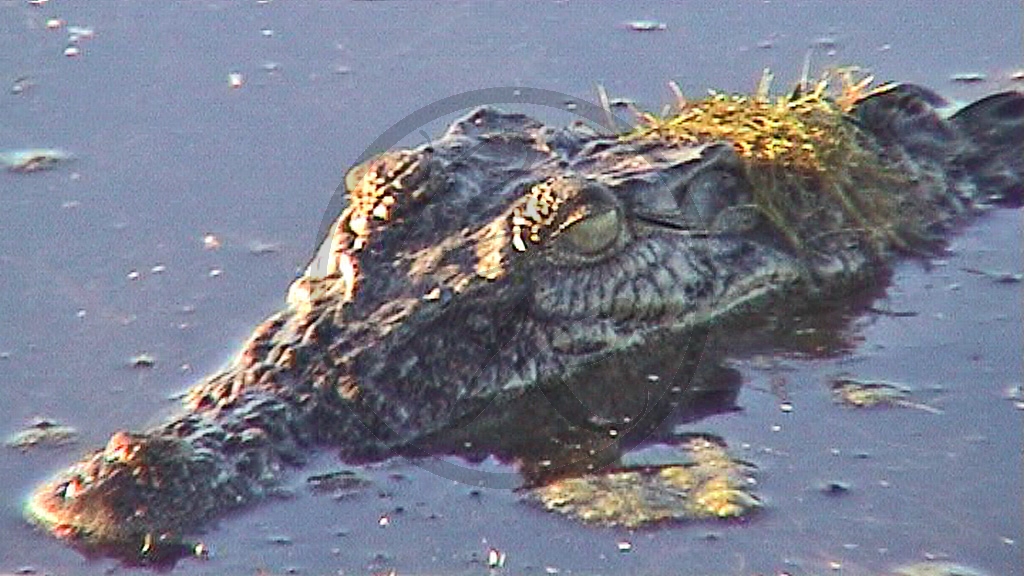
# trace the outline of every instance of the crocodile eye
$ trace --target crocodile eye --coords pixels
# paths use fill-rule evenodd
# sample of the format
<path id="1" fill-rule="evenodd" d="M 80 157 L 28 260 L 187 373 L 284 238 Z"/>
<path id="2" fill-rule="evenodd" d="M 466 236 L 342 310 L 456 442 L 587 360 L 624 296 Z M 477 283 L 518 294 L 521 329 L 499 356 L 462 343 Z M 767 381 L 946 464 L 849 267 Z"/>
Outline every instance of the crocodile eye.
<path id="1" fill-rule="evenodd" d="M 614 208 L 608 208 L 603 211 L 587 217 L 572 224 L 561 233 L 560 238 L 573 251 L 590 256 L 598 254 L 613 245 L 619 236 L 622 224 L 620 212 Z"/>

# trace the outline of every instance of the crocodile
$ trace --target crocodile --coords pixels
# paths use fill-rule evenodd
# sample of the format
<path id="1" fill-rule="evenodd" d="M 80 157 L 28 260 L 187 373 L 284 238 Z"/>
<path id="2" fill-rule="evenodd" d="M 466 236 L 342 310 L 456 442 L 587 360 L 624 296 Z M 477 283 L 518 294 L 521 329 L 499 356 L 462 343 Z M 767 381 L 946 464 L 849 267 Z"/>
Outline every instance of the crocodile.
<path id="1" fill-rule="evenodd" d="M 991 205 L 1020 206 L 1024 189 L 1024 93 L 995 94 L 949 114 L 947 101 L 927 89 L 910 84 L 875 87 L 832 79 L 781 96 L 713 94 L 659 115 L 640 112 L 637 128 L 608 134 L 579 123 L 553 128 L 522 114 L 482 106 L 452 124 L 440 138 L 418 147 L 388 151 L 349 170 L 345 179 L 347 201 L 306 271 L 290 286 L 284 308 L 259 325 L 232 361 L 188 390 L 181 411 L 143 432 L 118 431 L 101 447 L 35 489 L 26 506 L 28 518 L 60 537 L 92 546 L 122 546 L 143 552 L 195 532 L 214 519 L 267 497 L 316 446 L 335 448 L 348 463 L 436 453 L 472 440 L 480 450 L 517 456 L 528 482 L 537 485 L 595 470 L 594 462 L 579 458 L 552 472 L 546 454 L 528 452 L 524 438 L 568 433 L 578 447 L 597 437 L 619 436 L 618 449 L 649 436 L 666 414 L 688 412 L 700 418 L 702 401 L 712 397 L 710 412 L 727 409 L 737 383 L 720 361 L 734 349 L 793 333 L 793 320 L 838 307 L 886 284 L 891 265 L 899 257 L 929 255 L 965 218 Z M 599 464 L 616 462 L 615 448 Z M 602 486 L 629 480 L 619 475 Z"/>

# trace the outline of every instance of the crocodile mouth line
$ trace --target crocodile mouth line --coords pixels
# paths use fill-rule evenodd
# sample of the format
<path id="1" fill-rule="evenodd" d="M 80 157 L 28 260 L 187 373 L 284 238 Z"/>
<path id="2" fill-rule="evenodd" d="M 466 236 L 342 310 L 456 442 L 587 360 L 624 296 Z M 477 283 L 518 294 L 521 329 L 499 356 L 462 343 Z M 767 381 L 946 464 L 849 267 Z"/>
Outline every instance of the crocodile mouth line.
<path id="1" fill-rule="evenodd" d="M 715 235 L 708 230 L 694 229 L 683 223 L 673 220 L 668 217 L 650 214 L 638 213 L 634 215 L 637 220 L 661 231 L 671 233 L 677 236 L 687 238 L 710 238 Z"/>

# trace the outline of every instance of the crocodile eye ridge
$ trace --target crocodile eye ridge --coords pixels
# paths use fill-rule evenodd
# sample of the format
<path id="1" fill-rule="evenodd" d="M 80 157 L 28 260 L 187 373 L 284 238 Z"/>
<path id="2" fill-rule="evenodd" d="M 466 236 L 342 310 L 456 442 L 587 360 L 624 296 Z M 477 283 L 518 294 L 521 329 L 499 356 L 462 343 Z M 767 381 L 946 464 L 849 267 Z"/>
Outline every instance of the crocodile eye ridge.
<path id="1" fill-rule="evenodd" d="M 710 232 L 741 231 L 750 227 L 756 219 L 756 214 L 747 182 L 739 175 L 727 170 L 715 169 L 698 174 L 684 186 L 675 192 L 678 208 L 689 225 L 697 229 Z"/>
<path id="2" fill-rule="evenodd" d="M 680 211 L 693 223 L 705 229 L 711 229 L 716 216 L 722 211 L 737 202 L 737 179 L 733 174 L 720 170 L 709 170 L 696 176 L 676 193 L 676 197 Z"/>

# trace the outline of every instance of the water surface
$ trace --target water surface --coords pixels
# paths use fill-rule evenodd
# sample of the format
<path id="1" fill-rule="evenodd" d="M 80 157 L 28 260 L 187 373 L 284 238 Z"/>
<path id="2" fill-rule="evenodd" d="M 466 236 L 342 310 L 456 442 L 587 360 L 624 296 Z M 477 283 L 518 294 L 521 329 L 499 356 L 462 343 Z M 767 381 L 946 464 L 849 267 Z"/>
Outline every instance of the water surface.
<path id="1" fill-rule="evenodd" d="M 0 376 L 0 432 L 7 434 L 39 414 L 75 426 L 82 436 L 75 446 L 27 452 L 0 450 L 0 572 L 29 568 L 44 574 L 132 572 L 107 559 L 87 559 L 23 522 L 20 502 L 33 485 L 120 430 L 152 425 L 174 407 L 169 397 L 224 362 L 256 323 L 281 305 L 285 289 L 309 256 L 326 206 L 346 169 L 381 132 L 422 105 L 463 91 L 494 86 L 530 86 L 593 99 L 596 85 L 656 108 L 670 100 L 667 79 L 698 96 L 707 88 L 748 91 L 767 66 L 784 82 L 795 80 L 808 47 L 816 46 L 815 65 L 859 62 L 883 80 L 916 81 L 962 101 L 1012 86 L 1006 77 L 1024 64 L 1020 3 L 710 3 L 686 8 L 625 2 L 596 6 L 572 2 L 477 3 L 359 2 L 45 3 L 0 1 L 0 104 L 0 149 L 50 145 L 73 151 L 79 159 L 56 171 L 24 175 L 0 173 Z M 1019 572 L 1022 538 L 1021 414 L 1003 392 L 1021 381 L 1021 288 L 962 271 L 966 267 L 1021 272 L 1020 212 L 990 214 L 952 240 L 949 255 L 932 267 L 901 265 L 882 307 L 915 312 L 911 317 L 870 316 L 857 323 L 857 349 L 839 358 L 744 363 L 743 411 L 697 423 L 695 428 L 720 434 L 761 467 L 759 491 L 770 507 L 749 522 L 682 525 L 635 532 L 585 528 L 525 505 L 508 491 L 474 491 L 405 463 L 391 462 L 374 469 L 383 491 L 336 502 L 312 495 L 301 487 L 307 470 L 293 475 L 297 496 L 227 517 L 203 536 L 213 559 L 179 563 L 180 574 L 357 573 L 396 568 L 400 573 L 481 572 L 491 546 L 508 553 L 508 573 L 769 573 L 828 569 L 830 561 L 863 571 L 933 556 L 952 558 L 1002 575 Z M 914 410 L 856 412 L 832 405 L 824 381 L 839 372 L 908 383 L 943 414 Z M 75 58 L 64 57 L 68 29 L 46 30 L 50 17 L 95 30 Z M 782 365 L 794 411 L 783 414 L 770 388 Z M 666 23 L 665 31 L 629 32 L 622 23 L 642 17 Z M 821 495 L 816 486 L 832 479 L 851 484 L 842 499 Z M 128 359 L 143 352 L 157 359 L 152 369 L 132 369 Z M 949 80 L 964 71 L 985 73 L 987 81 L 967 84 Z M 212 233 L 222 242 L 219 250 L 204 249 L 203 237 Z M 540 109 L 546 120 L 564 122 L 570 115 Z M 327 453 L 309 470 L 337 465 Z M 243 74 L 242 88 L 229 87 L 230 73 Z"/>

